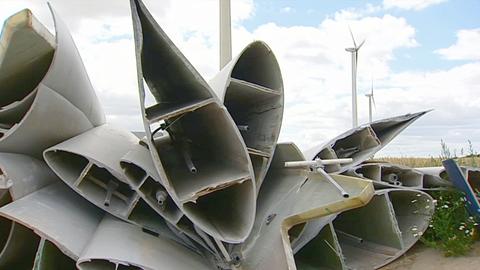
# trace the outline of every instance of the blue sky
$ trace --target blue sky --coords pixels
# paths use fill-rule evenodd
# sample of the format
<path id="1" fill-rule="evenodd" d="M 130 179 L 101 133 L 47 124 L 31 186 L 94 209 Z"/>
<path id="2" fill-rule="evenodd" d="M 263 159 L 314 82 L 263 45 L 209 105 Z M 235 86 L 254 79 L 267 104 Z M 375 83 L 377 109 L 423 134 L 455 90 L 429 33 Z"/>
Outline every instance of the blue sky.
<path id="1" fill-rule="evenodd" d="M 445 2 L 417 11 L 396 8 L 374 11 L 371 15 L 380 16 L 387 14 L 405 18 L 410 24 L 416 28 L 417 34 L 416 39 L 422 46 L 414 48 L 396 50 L 396 59 L 392 63 L 393 70 L 398 71 L 443 68 L 453 67 L 464 61 L 447 61 L 432 52 L 436 49 L 446 47 L 455 42 L 456 38 L 455 32 L 461 29 L 466 29 L 480 27 L 480 1 L 474 0 L 455 0 Z M 272 22 L 282 26 L 293 26 L 297 25 L 316 26 L 324 19 L 330 17 L 340 10 L 359 9 L 365 9 L 367 5 L 376 6 L 381 6 L 383 1 L 338 1 L 328 0 L 321 1 L 309 0 L 305 1 L 285 0 L 256 0 L 255 5 L 255 11 L 252 17 L 242 22 L 247 29 L 252 30 L 265 23 Z"/>
<path id="2" fill-rule="evenodd" d="M 285 91 L 285 108 L 280 141 L 294 141 L 302 150 L 321 143 L 351 128 L 351 107 L 350 58 L 343 48 L 351 46 L 348 26 L 352 28 L 358 40 L 368 39 L 360 51 L 358 78 L 359 121 L 364 124 L 368 119 L 368 101 L 364 95 L 374 80 L 376 106 L 373 119 L 380 119 L 417 111 L 435 109 L 405 131 L 379 154 L 385 156 L 439 156 L 442 138 L 453 149 L 467 148 L 467 140 L 471 140 L 475 149 L 480 152 L 480 18 L 480 0 L 388 0 L 366 1 L 232 0 L 232 16 L 233 54 L 238 54 L 248 43 L 258 39 L 267 42 L 277 57 L 282 71 Z M 110 123 L 132 130 L 141 130 L 142 126 L 136 89 L 136 75 L 130 11 L 128 0 L 50 0 L 54 7 L 66 22 L 79 49 L 92 82 L 103 105 Z M 207 81 L 218 72 L 218 0 L 143 0 L 158 22 L 174 42 Z M 53 25 L 45 0 L 1 0 L 0 21 L 22 8 L 30 8 L 39 19 L 53 31 Z"/>

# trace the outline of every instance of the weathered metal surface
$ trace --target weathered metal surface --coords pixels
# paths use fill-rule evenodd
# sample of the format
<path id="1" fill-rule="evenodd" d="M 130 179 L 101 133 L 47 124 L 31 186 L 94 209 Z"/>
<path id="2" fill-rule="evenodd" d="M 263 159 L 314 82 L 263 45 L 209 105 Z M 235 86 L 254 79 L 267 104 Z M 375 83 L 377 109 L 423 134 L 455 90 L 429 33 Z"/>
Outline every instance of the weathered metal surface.
<path id="1" fill-rule="evenodd" d="M 176 265 L 188 265 L 193 269 L 202 269 L 199 261 L 205 264 L 197 254 L 169 239 L 143 232 L 141 228 L 121 221 L 108 216 L 104 218 L 104 213 L 72 191 L 62 183 L 55 183 L 19 200 L 0 208 L 0 215 L 7 217 L 32 229 L 51 245 L 47 251 L 40 245 L 37 255 L 36 269 L 52 269 L 44 267 L 51 265 L 70 265 L 72 260 L 79 261 L 79 269 L 104 269 L 99 267 L 107 265 L 109 261 L 116 261 L 122 265 L 135 265 L 139 266 L 124 269 L 147 269 L 188 269 L 172 267 Z M 59 259 L 59 261 L 53 261 L 49 254 Z M 36 245 L 32 254 L 35 255 Z M 168 255 L 158 256 L 163 253 Z M 130 256 L 124 256 L 127 252 Z"/>
<path id="2" fill-rule="evenodd" d="M 73 270 L 77 269 L 76 267 L 75 260 L 74 260 L 66 255 L 60 250 L 51 242 L 45 239 L 41 239 L 36 254 L 34 263 L 33 270 Z"/>
<path id="3" fill-rule="evenodd" d="M 103 125 L 89 130 L 77 136 L 45 150 L 44 157 L 47 163 L 62 180 L 74 190 L 99 208 L 117 217 L 133 223 L 144 228 L 169 237 L 170 233 L 164 219 L 151 208 L 147 204 L 130 186 L 120 166 L 120 160 L 127 153 L 139 142 L 136 136 L 127 131 L 108 125 Z"/>
<path id="4" fill-rule="evenodd" d="M 205 243 L 197 233 L 194 225 L 183 213 L 178 207 L 161 183 L 160 178 L 154 166 L 150 152 L 146 146 L 140 143 L 138 143 L 132 147 L 128 153 L 123 156 L 120 162 L 121 167 L 131 188 L 137 193 L 144 202 L 160 216 L 173 226 L 172 231 L 178 233 L 180 238 L 183 235 L 183 240 L 189 244 L 192 239 L 198 245 L 214 253 Z M 186 240 L 185 236 L 190 238 Z"/>
<path id="5" fill-rule="evenodd" d="M 138 143 L 131 145 L 129 150 L 121 159 L 119 164 L 123 171 L 129 184 L 136 193 L 154 210 L 167 221 L 175 225 L 179 224 L 180 221 L 184 215 L 167 192 L 163 186 L 154 165 L 148 148 Z"/>
<path id="6" fill-rule="evenodd" d="M 75 260 L 78 258 L 95 231 L 105 213 L 82 198 L 62 183 L 58 182 L 43 188 L 31 194 L 0 208 L 0 215 L 34 231 L 43 238 L 45 238 L 59 248 L 62 253 Z"/>
<path id="7" fill-rule="evenodd" d="M 331 223 L 328 223 L 324 226 L 320 227 L 321 229 L 308 243 L 297 252 L 295 252 L 295 261 L 298 269 L 303 270 L 330 269 L 345 269 L 345 263 L 340 244 L 338 240 L 337 236 Z"/>
<path id="8" fill-rule="evenodd" d="M 38 63 L 26 63 L 29 56 L 29 52 L 25 55 L 15 50 L 7 50 L 0 61 L 7 66 L 12 65 L 17 65 L 10 76 L 15 82 L 20 75 L 31 74 L 30 80 L 25 80 L 27 88 L 19 90 L 4 88 L 0 89 L 0 103 L 7 106 L 0 111 L 0 123 L 4 123 L 0 143 L 0 151 L 27 154 L 40 157 L 44 149 L 101 124 L 105 123 L 105 116 L 94 91 L 74 43 L 65 25 L 58 17 L 53 9 L 51 9 L 55 24 L 56 34 L 56 45 L 52 47 L 51 35 L 32 15 L 30 11 L 23 11 L 11 17 L 4 27 L 1 44 L 10 44 L 19 49 L 23 47 L 37 47 L 40 58 Z M 18 39 L 11 33 L 18 33 L 22 37 Z M 12 94 L 11 90 L 20 94 Z M 19 63 L 9 63 L 16 60 Z M 22 88 L 21 84 L 16 86 Z M 30 52 L 35 53 L 36 49 Z"/>
<path id="9" fill-rule="evenodd" d="M 7 191 L 11 201 L 17 200 L 47 185 L 59 180 L 53 172 L 48 167 L 45 162 L 25 155 L 8 153 L 0 153 L 0 190 Z"/>
<path id="10" fill-rule="evenodd" d="M 77 263 L 79 270 L 102 269 L 122 269 L 126 270 L 151 269 L 174 269 L 178 270 L 203 269 L 213 269 L 202 257 L 173 241 L 146 233 L 136 226 L 129 224 L 110 216 L 106 216 L 102 221 L 89 244 L 84 251 Z"/>
<path id="11" fill-rule="evenodd" d="M 0 40 L 0 83 L 1 87 L 0 96 L 0 107 L 2 107 L 1 113 L 3 114 L 5 107 L 24 101 L 36 88 L 47 72 L 52 61 L 56 45 L 55 38 L 32 14 L 30 10 L 25 9 L 9 17 L 4 23 Z M 4 122 L 2 118 L 2 124 L 14 124 L 14 122 Z"/>
<path id="12" fill-rule="evenodd" d="M 0 269 L 9 269 L 28 270 L 32 269 L 37 248 L 40 238 L 34 232 L 19 224 L 12 221 L 8 231 L 2 231 L 0 253 Z"/>
<path id="13" fill-rule="evenodd" d="M 345 172 L 344 174 L 348 175 L 372 180 L 377 189 L 386 188 L 398 188 L 398 187 L 414 189 L 422 189 L 429 190 L 443 188 L 452 186 L 451 183 L 433 174 L 427 174 L 415 169 L 400 165 L 387 163 L 365 163 L 352 168 Z"/>
<path id="14" fill-rule="evenodd" d="M 337 235 L 345 262 L 345 269 L 377 269 L 391 262 L 403 254 L 416 243 L 428 226 L 434 211 L 433 199 L 425 192 L 405 189 L 384 189 L 376 192 L 374 197 L 366 206 L 341 213 L 333 222 L 333 226 Z"/>
<path id="15" fill-rule="evenodd" d="M 209 83 L 229 112 L 238 127 L 248 149 L 254 170 L 258 191 L 266 174 L 272 158 L 279 135 L 282 123 L 284 103 L 283 82 L 280 68 L 274 54 L 267 44 L 261 41 L 255 41 L 246 46 L 240 54 L 226 65 Z"/>
<path id="16" fill-rule="evenodd" d="M 14 201 L 16 201 L 58 180 L 58 179 L 43 161 L 20 154 L 0 153 L 0 206 L 9 205 Z M 36 245 L 40 238 L 31 231 L 19 224 L 7 218 L 0 217 L 0 268 L 9 267 L 18 267 L 18 269 L 31 269 L 33 262 L 33 256 L 35 255 Z"/>
<path id="17" fill-rule="evenodd" d="M 294 144 L 278 144 L 268 173 L 258 196 L 258 206 L 256 220 L 252 233 L 244 244 L 238 247 L 234 257 L 238 257 L 239 269 L 296 269 L 295 261 L 292 250 L 291 243 L 295 241 L 307 221 L 364 205 L 373 197 L 373 186 L 371 182 L 351 177 L 337 175 L 332 177 L 352 195 L 347 199 L 343 198 L 336 190 L 334 186 L 320 174 L 312 173 L 304 169 L 283 167 L 286 161 L 304 160 L 303 156 Z"/>
<path id="18" fill-rule="evenodd" d="M 208 85 L 157 24 L 141 1 L 131 0 L 131 6 L 136 50 L 138 81 L 140 101 L 148 145 L 155 165 L 163 185 L 182 211 L 201 229 L 216 238 L 226 242 L 237 243 L 243 241 L 248 235 L 252 227 L 255 213 L 255 186 L 253 170 L 245 145 L 238 130 L 224 106 L 220 104 Z M 146 106 L 144 79 L 156 101 L 153 106 Z"/>
<path id="19" fill-rule="evenodd" d="M 342 173 L 370 158 L 398 135 L 402 131 L 419 118 L 429 111 L 417 112 L 419 113 L 408 114 L 376 121 L 348 131 L 340 135 L 326 143 L 309 149 L 305 153 L 307 160 L 312 160 L 316 158 L 325 159 L 348 158 L 352 158 L 353 162 L 348 164 L 330 165 L 325 167 L 325 171 L 329 173 Z"/>
<path id="20" fill-rule="evenodd" d="M 359 164 L 373 155 L 425 112 L 385 119 L 346 132 L 325 145 L 313 149 L 307 159 L 323 159 L 308 162 L 294 144 L 276 144 L 283 116 L 283 82 L 277 61 L 267 44 L 258 41 L 251 43 L 208 84 L 182 54 L 154 20 L 141 0 L 130 0 L 134 30 L 140 101 L 145 132 L 136 136 L 131 133 L 105 124 L 105 117 L 71 36 L 52 8 L 56 34 L 55 38 L 26 9 L 7 19 L 0 40 L 0 152 L 12 152 L 17 154 L 0 153 L 0 269 L 68 270 L 127 269 L 339 269 L 369 269 L 381 267 L 401 255 L 418 240 L 428 225 L 434 206 L 430 195 L 414 189 L 449 186 L 440 172 L 430 175 L 399 166 L 382 163 Z M 476 204 L 475 191 L 480 188 L 480 171 L 463 167 L 464 176 L 456 166 L 455 179 L 460 179 Z M 373 179 L 369 181 L 338 174 L 346 171 L 356 176 Z M 374 185 L 379 188 L 404 187 L 374 191 Z"/>

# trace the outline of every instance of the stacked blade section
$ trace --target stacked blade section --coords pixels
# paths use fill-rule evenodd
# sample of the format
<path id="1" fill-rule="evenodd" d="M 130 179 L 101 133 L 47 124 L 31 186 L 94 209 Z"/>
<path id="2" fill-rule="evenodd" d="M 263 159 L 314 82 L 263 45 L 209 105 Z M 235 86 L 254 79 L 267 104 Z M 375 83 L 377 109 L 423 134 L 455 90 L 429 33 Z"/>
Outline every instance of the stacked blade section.
<path id="1" fill-rule="evenodd" d="M 138 143 L 138 139 L 131 133 L 108 125 L 104 125 L 92 129 L 46 150 L 44 156 L 45 160 L 57 175 L 74 190 L 99 208 L 119 218 L 133 223 L 166 237 L 174 237 L 170 234 L 164 219 L 155 212 L 139 195 L 129 184 L 120 166 L 120 159 Z"/>
<path id="2" fill-rule="evenodd" d="M 19 123 L 30 107 L 36 95 L 36 88 L 45 75 L 52 61 L 56 45 L 54 36 L 50 34 L 46 28 L 36 20 L 29 10 L 23 10 L 7 19 L 2 30 L 2 35 L 0 41 L 0 83 L 1 87 L 0 96 L 0 130 L 2 137 L 13 127 Z"/>
<path id="3" fill-rule="evenodd" d="M 255 210 L 255 186 L 252 167 L 245 145 L 235 125 L 227 111 L 218 101 L 208 85 L 157 24 L 141 1 L 132 0 L 131 4 L 135 38 L 140 99 L 148 145 L 155 165 L 163 185 L 184 214 L 201 229 L 217 239 L 227 242 L 241 242 L 246 238 L 252 227 Z M 146 107 L 144 79 L 155 100 L 155 105 Z"/>
<path id="4" fill-rule="evenodd" d="M 434 211 L 433 199 L 426 193 L 417 190 L 401 189 L 385 189 L 380 191 L 376 191 L 375 195 L 367 205 L 351 210 L 340 213 L 333 221 L 326 226 L 305 246 L 295 254 L 296 261 L 302 265 L 304 269 L 316 269 L 320 267 L 327 269 L 377 269 L 391 262 L 403 254 L 415 244 L 428 227 L 429 223 Z M 321 256 L 328 253 L 330 256 Z"/>
<path id="5" fill-rule="evenodd" d="M 429 190 L 447 188 L 452 186 L 451 183 L 434 174 L 430 174 L 422 171 L 401 165 L 386 163 L 381 163 L 369 162 L 357 166 L 345 172 L 344 174 L 367 179 L 373 180 L 374 184 L 377 189 L 386 188 L 399 188 L 399 187 L 411 189 L 418 189 Z"/>
<path id="6" fill-rule="evenodd" d="M 130 0 L 133 24 L 139 96 L 145 132 L 138 138 L 131 132 L 106 124 L 103 111 L 68 29 L 51 7 L 56 36 L 52 35 L 27 9 L 7 18 L 0 39 L 0 269 L 70 270 L 119 269 L 125 270 L 156 269 L 365 269 L 378 268 L 398 257 L 414 244 L 427 227 L 434 208 L 432 198 L 418 189 L 447 188 L 451 183 L 437 175 L 385 163 L 361 163 L 372 156 L 426 111 L 378 121 L 349 131 L 310 151 L 306 160 L 352 158 L 352 163 L 300 168 L 286 167 L 285 162 L 300 161 L 306 163 L 303 155 L 294 144 L 277 144 L 283 116 L 284 102 L 284 86 L 278 62 L 268 45 L 260 41 L 252 42 L 207 84 L 156 22 L 141 0 Z M 464 168 L 464 183 L 472 192 L 480 188 L 480 172 Z"/>
<path id="7" fill-rule="evenodd" d="M 18 13 L 8 19 L 2 33 L 1 41 L 5 49 L 0 52 L 0 66 L 2 86 L 0 86 L 1 105 L 0 114 L 1 137 L 0 142 L 0 151 L 11 152 L 26 154 L 40 158 L 44 149 L 87 130 L 104 123 L 105 119 L 103 112 L 74 43 L 65 26 L 52 9 L 55 24 L 56 34 L 55 39 L 33 16 L 30 11 L 26 10 Z"/>
<path id="8" fill-rule="evenodd" d="M 420 117 L 429 111 L 425 111 L 412 114 L 408 114 L 386 119 L 376 121 L 369 124 L 348 131 L 331 140 L 325 144 L 314 147 L 306 151 L 306 158 L 311 160 L 316 158 L 323 159 L 352 158 L 353 162 L 345 164 L 327 165 L 324 170 L 330 173 L 341 173 L 346 171 L 372 157 L 399 134 L 402 131 L 410 125 Z"/>
<path id="9" fill-rule="evenodd" d="M 255 226 L 246 242 L 237 248 L 238 257 L 242 259 L 238 266 L 241 269 L 297 269 L 291 245 L 296 240 L 308 221 L 324 216 L 361 206 L 367 203 L 373 195 L 373 187 L 370 182 L 359 179 L 343 176 L 333 176 L 336 181 L 351 194 L 350 199 L 344 199 L 331 183 L 325 180 L 321 174 L 310 173 L 304 169 L 284 168 L 285 161 L 304 160 L 303 156 L 296 146 L 292 144 L 278 144 L 273 161 L 258 196 L 258 208 Z"/>
<path id="10" fill-rule="evenodd" d="M 49 248 L 43 254 L 45 246 L 53 243 L 58 244 L 54 239 L 66 240 L 61 238 L 67 235 L 75 238 L 76 243 L 83 236 L 72 226 L 64 225 L 75 223 L 75 226 L 80 225 L 83 231 L 85 229 L 84 216 L 76 211 L 75 197 L 67 197 L 67 201 L 62 201 L 62 195 L 72 195 L 71 191 L 62 185 L 63 191 L 58 193 L 52 190 L 62 184 L 44 162 L 24 155 L 1 153 L 0 158 L 2 185 L 2 193 L 0 213 L 0 229 L 2 233 L 0 260 L 0 267 L 7 269 L 45 269 L 47 262 L 59 258 L 64 259 L 68 257 L 61 252 L 54 252 L 57 248 Z M 50 200 L 50 204 L 37 195 L 44 194 Z M 91 212 L 100 212 L 92 206 L 88 205 Z M 76 269 L 72 268 L 49 268 L 52 269 Z M 41 211 L 46 207 L 50 212 Z M 81 203 L 89 204 L 81 198 Z M 54 237 L 46 240 L 46 235 Z M 67 226 L 68 230 L 61 230 Z M 69 262 L 73 259 L 65 259 Z M 42 226 L 48 224 L 50 226 Z"/>
<path id="11" fill-rule="evenodd" d="M 222 101 L 235 122 L 247 146 L 254 170 L 256 184 L 259 189 L 271 162 L 280 131 L 283 115 L 283 82 L 281 72 L 275 56 L 266 43 L 259 41 L 255 41 L 247 46 L 240 54 L 220 71 L 209 83 Z"/>

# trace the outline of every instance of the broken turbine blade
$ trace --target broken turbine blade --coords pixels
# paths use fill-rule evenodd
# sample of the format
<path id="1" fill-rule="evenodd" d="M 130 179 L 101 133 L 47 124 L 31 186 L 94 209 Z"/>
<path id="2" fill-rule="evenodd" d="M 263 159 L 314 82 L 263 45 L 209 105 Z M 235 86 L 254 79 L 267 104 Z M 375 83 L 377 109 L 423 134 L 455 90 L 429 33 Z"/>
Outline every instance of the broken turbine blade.
<path id="1" fill-rule="evenodd" d="M 317 158 L 322 159 L 352 158 L 354 162 L 347 164 L 339 164 L 326 166 L 324 170 L 328 173 L 342 173 L 352 168 L 370 158 L 385 146 L 392 140 L 402 131 L 428 111 L 424 111 L 418 113 L 408 114 L 376 121 L 350 130 L 340 135 L 326 143 L 309 149 L 305 153 L 307 160 L 313 160 Z"/>
<path id="2" fill-rule="evenodd" d="M 107 215 L 100 224 L 88 245 L 83 252 L 77 263 L 78 269 L 82 270 L 99 269 L 123 269 L 127 270 L 146 269 L 174 269 L 183 270 L 198 269 L 203 270 L 212 269 L 212 267 L 204 258 L 181 245 L 171 240 L 156 236 L 143 232 L 140 228 Z"/>
<path id="3" fill-rule="evenodd" d="M 43 238 L 40 241 L 35 257 L 35 260 L 33 268 L 35 270 L 76 270 L 76 261 L 66 255 L 53 243 Z"/>
<path id="4" fill-rule="evenodd" d="M 248 149 L 253 166 L 258 191 L 271 162 L 280 131 L 283 115 L 284 102 L 283 81 L 279 65 L 274 54 L 265 42 L 255 41 L 246 46 L 240 54 L 223 68 L 209 83 L 229 112 L 238 127 Z"/>
<path id="5" fill-rule="evenodd" d="M 428 227 L 434 211 L 433 199 L 426 193 L 417 190 L 399 189 L 385 189 L 376 192 L 374 197 L 366 206 L 340 213 L 333 222 L 333 226 L 338 239 L 345 262 L 344 268 L 350 269 L 377 269 L 389 263 L 402 255 L 417 242 Z"/>
<path id="6" fill-rule="evenodd" d="M 40 158 L 44 149 L 101 124 L 105 123 L 105 116 L 91 84 L 75 45 L 64 23 L 60 20 L 55 11 L 51 9 L 55 24 L 56 34 L 55 43 L 53 37 L 43 25 L 37 21 L 28 9 L 9 18 L 2 33 L 2 43 L 9 44 L 0 59 L 2 68 L 15 67 L 11 72 L 12 81 L 20 80 L 25 83 L 2 82 L 0 98 L 0 104 L 5 105 L 0 111 L 0 123 L 2 123 L 0 143 L 0 151 L 27 154 Z M 26 48 L 24 52 L 16 52 L 16 49 Z M 32 57 L 38 57 L 38 61 L 32 61 Z M 9 85 L 14 88 L 2 88 Z M 24 80 L 26 75 L 30 80 Z"/>
<path id="7" fill-rule="evenodd" d="M 0 206 L 8 205 L 54 182 L 60 181 L 44 162 L 31 157 L 19 154 L 0 153 Z M 0 268 L 31 269 L 35 255 L 36 247 L 40 238 L 36 236 L 33 232 L 21 225 L 7 218 L 0 217 Z"/>
<path id="8" fill-rule="evenodd" d="M 61 182 L 46 187 L 19 200 L 0 208 L 0 215 L 16 221 L 34 230 L 46 241 L 52 243 L 55 247 L 54 252 L 58 258 L 68 265 L 72 260 L 77 262 L 79 269 L 96 269 L 101 266 L 119 264 L 128 269 L 210 269 L 200 265 L 206 264 L 196 253 L 169 239 L 143 232 L 140 227 L 123 222 L 105 213 L 76 194 Z M 36 254 L 45 256 L 43 248 Z M 145 253 L 137 250 L 147 250 L 151 252 Z M 185 268 L 187 264 L 192 268 Z"/>
<path id="9" fill-rule="evenodd" d="M 121 160 L 120 164 L 125 174 L 127 180 L 132 188 L 143 200 L 147 205 L 174 227 L 173 231 L 186 235 L 190 239 L 184 239 L 187 243 L 192 240 L 198 245 L 200 245 L 206 249 L 211 251 L 200 237 L 195 231 L 194 224 L 186 217 L 166 191 L 162 183 L 154 165 L 148 148 L 138 142 Z"/>
<path id="10" fill-rule="evenodd" d="M 358 177 L 373 180 L 376 189 L 387 188 L 394 188 L 399 187 L 403 188 L 429 190 L 440 189 L 447 187 L 451 187 L 451 183 L 437 176 L 425 173 L 419 170 L 396 164 L 368 162 L 357 166 L 348 170 L 343 174 Z"/>
<path id="11" fill-rule="evenodd" d="M 61 211 L 50 212 L 50 215 L 43 213 L 37 212 L 39 206 L 44 207 L 43 201 L 34 199 L 37 193 L 47 189 L 51 186 L 60 185 L 64 186 L 58 178 L 43 161 L 30 157 L 19 154 L 0 153 L 0 177 L 2 192 L 2 200 L 0 211 L 0 229 L 3 233 L 4 241 L 0 241 L 0 268 L 32 269 L 37 250 L 41 237 L 35 234 L 40 229 L 33 224 L 43 219 L 52 221 L 65 213 Z M 4 213 L 13 208 L 22 215 L 28 215 L 31 211 L 40 215 L 30 221 L 26 222 L 17 216 L 13 217 Z M 60 203 L 60 208 L 65 206 L 54 193 L 48 193 L 48 196 L 55 204 Z M 83 218 L 82 214 L 74 217 L 68 216 L 71 222 L 76 221 Z M 42 233 L 52 233 L 56 236 L 62 232 L 58 230 L 50 231 L 42 230 Z M 30 204 L 24 205 L 23 201 L 30 201 Z M 64 223 L 55 223 L 60 226 Z M 95 210 L 95 208 L 84 202 Z M 80 225 L 80 221 L 75 224 Z M 69 192 L 68 188 L 64 187 Z"/>
<path id="12" fill-rule="evenodd" d="M 96 206 L 119 218 L 160 234 L 168 230 L 163 218 L 147 205 L 145 201 L 131 188 L 120 166 L 120 160 L 133 146 L 138 144 L 138 138 L 129 132 L 109 125 L 104 125 L 92 129 L 44 151 L 44 159 L 53 171 L 68 185 L 74 190 Z M 170 234 L 165 234 L 164 237 L 176 237 Z"/>
<path id="13" fill-rule="evenodd" d="M 29 195 L 0 208 L 0 215 L 16 222 L 34 231 L 52 243 L 66 255 L 76 261 L 87 244 L 95 231 L 105 213 L 82 198 L 62 183 L 58 182 L 43 188 Z"/>
<path id="14" fill-rule="evenodd" d="M 253 171 L 245 145 L 237 128 L 225 107 L 220 103 L 206 82 L 176 47 L 157 23 L 141 1 L 131 0 L 131 7 L 135 41 L 140 102 L 149 149 L 158 173 L 164 187 L 179 207 L 194 224 L 213 237 L 225 242 L 236 243 L 243 241 L 248 235 L 253 225 L 255 210 L 255 185 Z M 156 101 L 155 105 L 146 108 L 144 79 Z M 157 132 L 163 129 L 166 134 L 158 137 Z M 195 174 L 192 170 L 188 160 L 195 166 Z"/>
<path id="15" fill-rule="evenodd" d="M 239 269 L 296 269 L 291 242 L 300 237 L 298 234 L 308 221 L 324 216 L 361 206 L 367 203 L 373 195 L 373 186 L 370 182 L 355 178 L 337 175 L 332 176 L 351 196 L 347 199 L 343 198 L 333 185 L 324 179 L 323 175 L 311 172 L 304 168 L 289 168 L 284 166 L 285 162 L 304 159 L 302 154 L 294 144 L 277 144 L 273 160 L 258 196 L 258 206 L 255 224 L 251 234 L 244 244 L 237 246 L 235 252 L 239 253 L 243 259 L 239 262 Z"/>

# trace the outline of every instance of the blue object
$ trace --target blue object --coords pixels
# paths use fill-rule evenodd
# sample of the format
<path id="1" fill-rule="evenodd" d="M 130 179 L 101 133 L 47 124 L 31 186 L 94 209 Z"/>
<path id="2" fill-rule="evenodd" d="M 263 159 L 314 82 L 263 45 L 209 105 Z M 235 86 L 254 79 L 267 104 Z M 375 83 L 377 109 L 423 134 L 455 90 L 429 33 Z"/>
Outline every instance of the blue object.
<path id="1" fill-rule="evenodd" d="M 454 185 L 455 187 L 464 192 L 467 200 L 467 204 L 466 205 L 468 210 L 470 214 L 478 220 L 480 220 L 480 204 L 478 201 L 474 191 L 468 182 L 468 181 L 460 168 L 457 164 L 453 159 L 447 159 L 442 162 L 445 168 L 450 180 Z"/>

